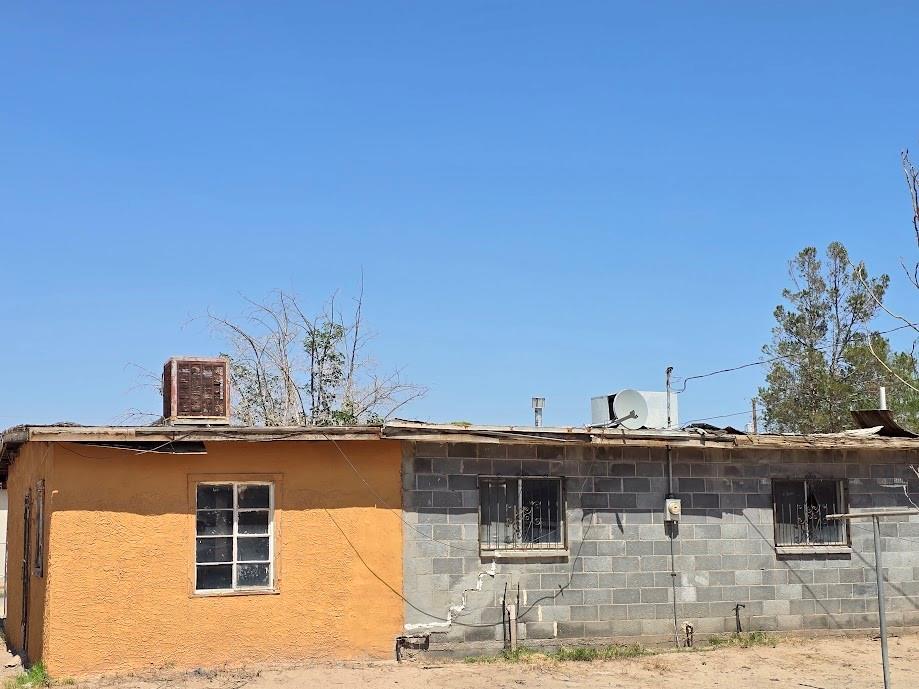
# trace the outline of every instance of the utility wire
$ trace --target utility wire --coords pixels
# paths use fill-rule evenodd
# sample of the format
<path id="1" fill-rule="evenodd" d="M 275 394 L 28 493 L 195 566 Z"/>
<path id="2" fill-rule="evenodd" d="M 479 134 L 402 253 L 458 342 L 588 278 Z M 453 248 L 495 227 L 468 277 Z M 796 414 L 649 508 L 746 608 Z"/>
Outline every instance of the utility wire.
<path id="1" fill-rule="evenodd" d="M 684 428 L 694 423 L 711 420 L 718 419 L 726 418 L 743 415 L 748 415 L 752 413 L 750 409 L 738 412 L 719 415 L 715 416 L 705 417 L 692 420 L 683 425 L 683 429 Z"/>
<path id="2" fill-rule="evenodd" d="M 795 358 L 798 355 L 782 355 L 747 363 L 732 367 L 721 369 L 687 377 L 682 379 L 683 384 L 680 390 L 675 391 L 675 394 L 680 394 L 685 391 L 689 381 L 701 379 L 717 375 L 736 371 L 756 366 L 765 365 L 776 361 Z M 875 333 L 878 335 L 884 335 L 909 328 L 914 328 L 913 324 L 909 323 L 904 325 Z M 819 351 L 830 349 L 832 345 L 826 345 L 813 348 Z"/>
<path id="3" fill-rule="evenodd" d="M 454 549 L 469 552 L 479 553 L 479 549 L 464 548 L 457 546 L 445 541 L 440 540 L 428 535 L 403 518 L 398 512 L 401 512 L 401 508 L 392 507 L 389 503 L 364 477 L 341 447 L 338 442 L 324 432 L 318 431 L 329 441 L 330 441 L 351 469 L 374 497 L 378 500 L 398 519 L 407 527 L 429 540 L 436 542 Z"/>

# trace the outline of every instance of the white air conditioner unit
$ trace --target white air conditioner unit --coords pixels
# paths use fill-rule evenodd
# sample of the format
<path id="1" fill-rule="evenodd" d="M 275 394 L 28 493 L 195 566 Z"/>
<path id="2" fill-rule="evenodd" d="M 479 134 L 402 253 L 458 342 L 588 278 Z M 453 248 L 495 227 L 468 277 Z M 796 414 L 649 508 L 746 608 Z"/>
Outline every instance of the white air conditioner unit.
<path id="1" fill-rule="evenodd" d="M 627 428 L 667 429 L 667 392 L 624 390 L 616 393 L 591 398 L 591 425 L 597 426 L 611 424 L 617 417 L 616 411 L 619 406 L 619 418 L 630 412 L 625 407 L 633 407 L 639 405 L 631 404 L 624 404 L 624 398 L 634 399 L 632 395 L 637 395 L 643 398 L 646 408 L 646 415 L 639 414 L 639 418 L 620 424 Z M 670 428 L 679 428 L 679 422 L 677 394 L 670 392 Z M 617 395 L 621 401 L 617 403 Z"/>

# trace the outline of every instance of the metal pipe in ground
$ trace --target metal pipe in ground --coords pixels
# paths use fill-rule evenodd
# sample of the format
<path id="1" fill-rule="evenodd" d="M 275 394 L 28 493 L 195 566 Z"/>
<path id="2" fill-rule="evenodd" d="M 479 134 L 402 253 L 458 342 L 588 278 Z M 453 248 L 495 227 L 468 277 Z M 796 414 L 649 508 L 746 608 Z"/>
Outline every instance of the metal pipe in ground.
<path id="1" fill-rule="evenodd" d="M 875 561 L 880 633 L 882 657 L 884 689 L 890 689 L 890 672 L 884 592 L 884 583 L 879 522 L 879 516 L 873 515 Z"/>

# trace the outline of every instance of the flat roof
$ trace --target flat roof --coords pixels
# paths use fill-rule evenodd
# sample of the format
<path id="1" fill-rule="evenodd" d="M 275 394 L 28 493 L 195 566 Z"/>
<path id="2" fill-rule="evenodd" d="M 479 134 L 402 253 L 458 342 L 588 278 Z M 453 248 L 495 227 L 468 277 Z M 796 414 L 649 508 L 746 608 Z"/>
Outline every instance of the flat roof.
<path id="1" fill-rule="evenodd" d="M 0 464 L 7 462 L 9 454 L 25 442 L 56 442 L 136 444 L 195 442 L 251 442 L 347 440 L 378 440 L 387 439 L 432 442 L 448 442 L 556 444 L 631 445 L 686 447 L 712 447 L 808 449 L 840 449 L 919 450 L 919 439 L 879 436 L 882 426 L 827 434 L 748 434 L 732 429 L 689 428 L 681 429 L 647 429 L 595 428 L 584 426 L 550 427 L 440 423 L 396 419 L 380 424 L 337 426 L 311 426 L 277 427 L 171 425 L 137 426 L 84 426 L 72 424 L 40 425 L 22 425 L 9 428 L 0 435 Z"/>

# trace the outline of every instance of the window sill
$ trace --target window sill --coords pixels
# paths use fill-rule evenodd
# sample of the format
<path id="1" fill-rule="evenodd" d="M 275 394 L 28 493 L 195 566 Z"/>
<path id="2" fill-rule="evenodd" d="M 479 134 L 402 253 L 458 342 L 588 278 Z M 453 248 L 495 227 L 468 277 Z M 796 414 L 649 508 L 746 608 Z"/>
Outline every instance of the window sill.
<path id="1" fill-rule="evenodd" d="M 567 561 L 569 557 L 569 551 L 566 549 L 542 549 L 534 550 L 480 551 L 480 557 L 483 561 L 510 562 L 554 562 Z"/>
<path id="2" fill-rule="evenodd" d="M 852 548 L 847 545 L 829 545 L 825 546 L 775 546 L 776 555 L 812 555 L 816 556 L 825 555 L 829 555 L 852 554 Z"/>
<path id="3" fill-rule="evenodd" d="M 241 589 L 237 590 L 211 590 L 193 591 L 189 597 L 196 598 L 227 597 L 259 595 L 279 595 L 280 591 L 276 589 Z"/>

